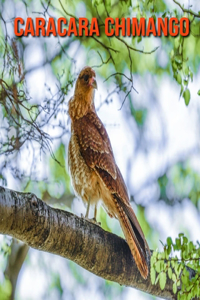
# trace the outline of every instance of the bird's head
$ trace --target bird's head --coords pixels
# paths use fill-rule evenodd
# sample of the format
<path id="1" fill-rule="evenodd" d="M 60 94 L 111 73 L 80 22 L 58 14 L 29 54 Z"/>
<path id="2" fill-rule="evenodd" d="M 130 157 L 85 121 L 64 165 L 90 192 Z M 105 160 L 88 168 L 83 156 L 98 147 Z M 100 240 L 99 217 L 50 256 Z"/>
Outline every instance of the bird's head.
<path id="1" fill-rule="evenodd" d="M 90 67 L 86 66 L 81 71 L 76 82 L 75 92 L 82 92 L 86 94 L 90 93 L 95 89 L 97 89 L 96 75 L 94 70 Z"/>
<path id="2" fill-rule="evenodd" d="M 87 66 L 82 69 L 77 79 L 76 83 L 74 96 L 70 99 L 69 104 L 69 114 L 72 120 L 77 119 L 83 116 L 89 111 L 93 111 L 95 110 L 94 103 L 94 90 L 97 89 L 96 77 L 95 72 L 92 68 Z"/>

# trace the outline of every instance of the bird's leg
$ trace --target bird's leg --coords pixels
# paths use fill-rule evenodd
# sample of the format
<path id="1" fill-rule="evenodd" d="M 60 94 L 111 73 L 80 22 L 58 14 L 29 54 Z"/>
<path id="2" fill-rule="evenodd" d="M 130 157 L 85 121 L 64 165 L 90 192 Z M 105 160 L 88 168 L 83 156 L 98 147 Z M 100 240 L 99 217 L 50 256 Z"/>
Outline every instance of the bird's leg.
<path id="1" fill-rule="evenodd" d="M 92 219 L 93 223 L 97 224 L 97 225 L 101 226 L 101 222 L 97 222 L 97 218 L 96 220 L 97 214 L 97 204 L 95 204 L 94 213 L 94 218 Z"/>
<path id="2" fill-rule="evenodd" d="M 85 218 L 88 219 L 89 212 L 90 204 L 90 197 L 87 204 L 87 208 Z"/>
<path id="3" fill-rule="evenodd" d="M 89 200 L 87 204 L 87 208 L 85 216 L 85 220 L 86 219 L 90 222 L 95 224 L 99 226 L 101 226 L 101 223 L 96 221 L 97 209 L 97 205 L 95 205 L 94 214 L 94 218 L 90 219 L 88 218 L 90 206 L 90 197 Z M 81 216 L 82 217 L 83 217 L 82 213 Z"/>
<path id="4" fill-rule="evenodd" d="M 95 204 L 94 213 L 94 219 L 93 217 L 94 221 L 96 221 L 97 211 L 97 204 Z"/>

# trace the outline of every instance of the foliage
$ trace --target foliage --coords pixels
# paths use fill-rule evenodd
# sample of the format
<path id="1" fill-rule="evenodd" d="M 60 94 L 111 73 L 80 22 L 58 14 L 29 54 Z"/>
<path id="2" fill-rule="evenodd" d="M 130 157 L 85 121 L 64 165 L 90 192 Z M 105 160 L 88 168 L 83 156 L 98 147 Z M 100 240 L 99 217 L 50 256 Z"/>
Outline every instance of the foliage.
<path id="1" fill-rule="evenodd" d="M 176 237 L 174 244 L 170 237 L 167 238 L 167 242 L 164 246 L 164 251 L 160 252 L 154 251 L 151 260 L 151 280 L 153 284 L 159 283 L 162 290 L 165 288 L 167 278 L 172 279 L 173 289 L 173 293 L 177 295 L 177 299 L 184 300 L 189 300 L 200 296 L 200 247 L 199 243 L 196 245 L 191 241 L 182 233 L 180 233 L 177 239 Z M 193 275 L 189 274 L 188 268 L 193 269 Z"/>
<path id="2" fill-rule="evenodd" d="M 198 208 L 200 197 L 200 188 L 198 184 L 200 177 L 199 172 L 195 170 L 187 161 L 183 162 L 181 161 L 176 164 L 172 166 L 170 166 L 165 174 L 161 176 L 157 180 L 160 192 L 159 198 L 164 201 L 170 205 L 173 205 L 181 201 L 186 198 L 189 198 L 192 203 Z"/>
<path id="3" fill-rule="evenodd" d="M 119 101 L 119 106 L 135 138 L 132 146 L 135 150 L 127 168 L 128 173 L 138 156 L 147 155 L 154 145 L 163 153 L 166 146 L 166 125 L 154 90 L 166 80 L 177 86 L 181 100 L 189 110 L 196 99 L 192 98 L 191 87 L 197 75 L 200 62 L 200 44 L 199 33 L 200 19 L 197 7 L 198 3 L 194 4 L 195 8 L 182 5 L 182 1 L 146 0 L 139 1 L 135 0 L 114 0 L 70 1 L 60 0 L 28 1 L 0 1 L 0 184 L 7 185 L 15 184 L 20 190 L 33 192 L 44 200 L 54 205 L 63 204 L 70 209 L 74 198 L 67 168 L 67 146 L 69 135 L 69 128 L 67 110 L 67 101 L 71 95 L 75 80 L 80 67 L 87 64 L 94 68 L 98 77 L 104 80 L 104 89 L 108 95 L 101 102 L 98 109 L 101 111 L 103 104 L 109 105 L 113 100 Z M 139 186 L 138 191 L 129 182 L 129 190 L 138 206 L 137 213 L 140 223 L 152 245 L 158 245 L 158 236 L 146 217 L 148 206 L 153 202 L 163 201 L 169 207 L 182 203 L 185 198 L 191 201 L 199 215 L 200 192 L 199 183 L 200 177 L 199 172 L 190 161 L 197 149 L 195 148 L 183 156 L 171 161 L 158 171 L 154 178 L 151 172 L 145 184 Z M 160 281 L 160 287 L 164 288 L 166 279 L 171 276 L 174 290 L 181 297 L 187 294 L 195 295 L 198 289 L 196 284 L 199 279 L 188 279 L 187 266 L 191 267 L 199 274 L 198 260 L 191 259 L 195 253 L 199 257 L 198 247 L 191 242 L 186 242 L 186 236 L 180 236 L 178 245 L 168 241 L 163 253 L 154 253 L 152 260 L 152 282 Z M 83 16 L 89 19 L 97 17 L 100 29 L 100 37 L 65 37 L 34 38 L 28 37 L 16 38 L 13 33 L 13 19 L 18 16 L 35 18 L 41 16 L 47 19 L 51 16 L 69 18 Z M 120 36 L 107 37 L 104 32 L 105 18 L 127 17 L 164 18 L 173 16 L 190 18 L 190 35 L 186 37 L 136 37 Z M 161 128 L 162 140 L 158 141 L 148 137 L 153 110 L 158 121 L 156 129 Z M 119 227 L 106 214 L 102 209 L 98 212 L 104 229 L 119 232 Z M 49 285 L 52 290 L 57 289 L 61 298 L 64 290 L 61 278 L 52 271 L 52 278 Z M 85 288 L 85 281 L 77 266 L 69 264 L 68 267 L 76 281 Z M 37 79 L 32 75 L 40 69 L 45 73 L 45 86 L 41 93 Z M 144 199 L 151 195 L 150 202 L 146 201 L 144 205 L 134 196 L 154 187 L 157 192 L 145 193 Z M 106 282 L 99 285 L 104 292 L 108 291 L 111 299 L 115 292 L 111 291 L 112 284 Z M 137 95 L 146 89 L 146 102 L 137 101 Z M 37 55 L 41 58 L 38 64 L 32 64 Z M 3 300 L 3 287 L 1 282 L 0 296 Z M 200 96 L 199 85 L 194 95 Z M 10 288 L 5 279 L 6 290 L 10 292 Z M 128 178 L 138 177 L 134 174 L 128 174 Z M 177 258 L 173 256 L 172 250 L 178 253 Z M 157 86 L 152 86 L 157 79 Z M 174 103 L 179 99 L 174 98 Z"/>
<path id="4" fill-rule="evenodd" d="M 3 282 L 0 283 L 0 296 L 1 300 L 8 300 L 10 297 L 12 289 L 12 286 L 9 280 L 5 278 L 4 278 Z"/>
<path id="5" fill-rule="evenodd" d="M 12 291 L 12 286 L 8 278 L 2 277 L 1 270 L 1 269 L 5 269 L 5 260 L 3 261 L 1 261 L 1 256 L 5 257 L 3 258 L 8 258 L 8 257 L 11 252 L 11 241 L 13 240 L 5 236 L 1 244 L 0 245 L 0 283 L 0 299 L 5 300 L 9 299 L 10 296 Z"/>

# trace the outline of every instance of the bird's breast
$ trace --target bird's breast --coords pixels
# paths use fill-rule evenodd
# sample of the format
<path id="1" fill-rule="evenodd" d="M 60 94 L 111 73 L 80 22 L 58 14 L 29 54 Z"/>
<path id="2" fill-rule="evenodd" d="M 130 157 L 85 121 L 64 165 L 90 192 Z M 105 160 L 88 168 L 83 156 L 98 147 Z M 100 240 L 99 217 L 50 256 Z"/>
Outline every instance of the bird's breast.
<path id="1" fill-rule="evenodd" d="M 88 166 L 85 161 L 80 152 L 80 149 L 77 137 L 73 132 L 69 143 L 68 154 L 68 161 L 70 172 L 73 187 L 77 196 L 81 198 L 84 202 L 88 202 L 89 198 L 91 202 L 91 203 L 95 204 L 96 203 L 100 200 L 100 194 L 99 179 L 95 172 L 89 167 Z"/>

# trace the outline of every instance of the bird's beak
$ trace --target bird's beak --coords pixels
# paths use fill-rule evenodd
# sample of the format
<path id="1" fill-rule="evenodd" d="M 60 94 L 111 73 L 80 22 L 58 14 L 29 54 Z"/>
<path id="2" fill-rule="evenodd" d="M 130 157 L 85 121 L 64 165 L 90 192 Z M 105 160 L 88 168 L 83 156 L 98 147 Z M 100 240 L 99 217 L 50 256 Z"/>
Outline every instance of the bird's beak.
<path id="1" fill-rule="evenodd" d="M 89 85 L 93 87 L 95 89 L 97 89 L 97 83 L 95 78 L 93 77 L 92 77 L 89 82 Z"/>

